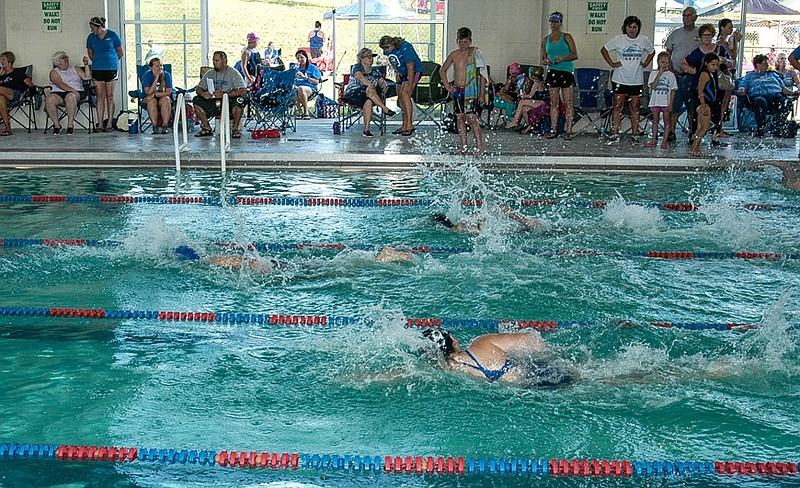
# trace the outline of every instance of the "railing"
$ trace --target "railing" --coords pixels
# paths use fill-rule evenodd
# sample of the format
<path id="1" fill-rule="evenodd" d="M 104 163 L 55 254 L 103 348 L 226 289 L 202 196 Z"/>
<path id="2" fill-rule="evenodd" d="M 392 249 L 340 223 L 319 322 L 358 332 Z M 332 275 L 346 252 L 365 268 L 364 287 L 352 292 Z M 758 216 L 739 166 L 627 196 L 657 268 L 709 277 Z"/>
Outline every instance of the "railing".
<path id="1" fill-rule="evenodd" d="M 222 98 L 221 113 L 219 125 L 221 171 L 224 173 L 226 172 L 226 153 L 230 150 L 231 144 L 230 110 L 229 95 L 225 93 Z"/>
<path id="2" fill-rule="evenodd" d="M 189 145 L 188 138 L 188 128 L 186 119 L 185 96 L 183 92 L 178 95 L 176 110 L 177 108 L 177 113 L 174 118 L 173 127 L 173 134 L 175 153 L 175 158 L 176 172 L 181 172 L 181 152 L 187 149 Z M 182 128 L 183 142 L 180 142 L 179 127 Z"/>

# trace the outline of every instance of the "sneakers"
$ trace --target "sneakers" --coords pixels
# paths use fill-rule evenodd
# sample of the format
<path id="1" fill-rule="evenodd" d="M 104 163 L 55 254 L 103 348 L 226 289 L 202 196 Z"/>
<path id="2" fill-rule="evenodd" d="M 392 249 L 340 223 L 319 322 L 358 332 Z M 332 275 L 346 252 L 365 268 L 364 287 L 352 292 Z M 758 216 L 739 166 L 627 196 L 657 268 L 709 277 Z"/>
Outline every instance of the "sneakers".
<path id="1" fill-rule="evenodd" d="M 53 135 L 60 135 L 62 129 L 60 128 L 54 128 L 53 131 Z"/>
<path id="2" fill-rule="evenodd" d="M 73 135 L 74 133 L 74 128 L 72 127 L 68 127 L 66 130 L 66 134 L 69 135 Z"/>
<path id="3" fill-rule="evenodd" d="M 608 136 L 608 142 L 609 144 L 618 142 L 619 141 L 619 137 L 618 134 L 612 134 Z"/>
<path id="4" fill-rule="evenodd" d="M 385 115 L 389 117 L 392 117 L 396 115 L 396 112 L 392 110 L 388 109 L 385 111 Z"/>
<path id="5" fill-rule="evenodd" d="M 371 132 L 367 130 L 368 131 L 363 131 L 362 134 L 364 137 L 371 138 L 375 136 L 371 133 Z"/>
<path id="6" fill-rule="evenodd" d="M 713 147 L 717 147 L 721 146 L 721 143 L 717 140 L 713 140 L 712 138 L 711 142 L 711 146 Z"/>
<path id="7" fill-rule="evenodd" d="M 631 141 L 633 144 L 637 144 L 641 141 L 640 140 L 638 135 L 632 135 L 631 137 Z"/>

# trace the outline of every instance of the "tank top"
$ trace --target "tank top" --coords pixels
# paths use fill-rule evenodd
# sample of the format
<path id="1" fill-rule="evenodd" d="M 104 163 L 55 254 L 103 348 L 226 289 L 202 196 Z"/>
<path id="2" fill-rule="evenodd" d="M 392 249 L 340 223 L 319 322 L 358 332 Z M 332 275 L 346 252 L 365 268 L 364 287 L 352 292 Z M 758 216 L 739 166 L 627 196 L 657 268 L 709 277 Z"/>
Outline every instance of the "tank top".
<path id="1" fill-rule="evenodd" d="M 717 99 L 718 90 L 717 85 L 717 73 L 709 73 L 709 80 L 706 84 L 703 92 L 703 96 L 706 103 L 710 105 L 714 103 Z"/>
<path id="2" fill-rule="evenodd" d="M 322 48 L 323 46 L 323 39 L 319 34 L 320 29 L 313 29 L 314 35 L 310 38 L 309 42 L 310 44 L 309 48 Z"/>
<path id="3" fill-rule="evenodd" d="M 54 71 L 59 74 L 64 84 L 77 91 L 82 91 L 83 87 L 81 78 L 74 65 L 70 65 L 64 72 L 57 67 L 54 67 Z M 51 82 L 51 91 L 62 93 L 66 91 Z"/>
<path id="4" fill-rule="evenodd" d="M 566 33 L 562 32 L 559 41 L 555 43 L 551 42 L 551 34 L 547 35 L 546 50 L 547 56 L 551 61 L 555 59 L 555 57 L 564 57 L 569 56 L 572 54 L 568 45 L 565 39 Z M 566 71 L 571 73 L 574 72 L 574 61 L 562 61 L 562 62 L 549 65 L 547 69 L 552 70 Z"/>

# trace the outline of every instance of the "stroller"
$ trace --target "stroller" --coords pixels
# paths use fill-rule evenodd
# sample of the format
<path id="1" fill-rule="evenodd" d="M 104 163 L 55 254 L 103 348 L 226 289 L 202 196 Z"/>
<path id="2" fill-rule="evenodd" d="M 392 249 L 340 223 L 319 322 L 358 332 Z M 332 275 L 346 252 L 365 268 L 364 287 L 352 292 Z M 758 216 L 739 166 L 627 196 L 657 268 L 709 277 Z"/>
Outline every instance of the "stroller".
<path id="1" fill-rule="evenodd" d="M 261 73 L 262 85 L 251 97 L 250 105 L 252 110 L 251 118 L 255 123 L 254 130 L 275 128 L 285 135 L 287 127 L 296 133 L 295 112 L 295 101 L 296 89 L 294 85 L 296 69 L 291 69 L 283 71 L 278 71 L 268 68 L 262 68 Z"/>

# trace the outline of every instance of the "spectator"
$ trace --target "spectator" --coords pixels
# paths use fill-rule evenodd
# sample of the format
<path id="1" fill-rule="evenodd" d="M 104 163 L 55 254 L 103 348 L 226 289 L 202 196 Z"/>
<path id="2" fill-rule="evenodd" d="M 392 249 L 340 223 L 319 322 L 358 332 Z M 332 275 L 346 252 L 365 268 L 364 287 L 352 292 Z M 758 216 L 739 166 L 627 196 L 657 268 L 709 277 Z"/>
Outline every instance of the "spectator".
<path id="1" fill-rule="evenodd" d="M 166 72 L 159 58 L 151 58 L 148 64 L 150 68 L 142 77 L 142 83 L 144 88 L 145 96 L 142 101 L 145 105 L 151 121 L 153 134 L 167 134 L 172 108 L 172 98 L 173 84 L 170 73 Z M 161 117 L 159 122 L 159 112 Z"/>
<path id="2" fill-rule="evenodd" d="M 308 55 L 304 50 L 298 50 L 295 55 L 297 61 L 295 83 L 297 87 L 296 98 L 296 103 L 299 110 L 298 118 L 306 120 L 310 119 L 307 105 L 310 98 L 317 90 L 322 77 L 321 73 L 315 65 L 309 62 Z"/>
<path id="3" fill-rule="evenodd" d="M 505 117 L 507 121 L 512 119 L 525 86 L 525 76 L 522 72 L 520 64 L 515 62 L 508 66 L 508 76 L 506 82 L 500 86 L 495 95 L 494 103 L 494 107 L 505 112 Z"/>
<path id="4" fill-rule="evenodd" d="M 672 142 L 676 140 L 675 130 L 679 116 L 685 107 L 689 115 L 689 120 L 693 119 L 694 107 L 692 90 L 693 76 L 686 76 L 680 62 L 699 45 L 699 34 L 695 24 L 697 17 L 697 13 L 694 7 L 686 7 L 682 14 L 683 26 L 672 31 L 665 42 L 665 48 L 671 57 L 671 61 L 678 83 L 678 88 L 675 93 L 670 119 L 670 135 L 667 142 Z"/>
<path id="5" fill-rule="evenodd" d="M 628 101 L 631 117 L 631 135 L 633 143 L 638 143 L 638 138 L 640 99 L 643 89 L 643 66 L 650 66 L 654 55 L 654 46 L 648 37 L 640 35 L 641 21 L 637 16 L 629 16 L 624 21 L 622 27 L 622 34 L 616 36 L 601 48 L 601 54 L 606 61 L 614 70 L 612 77 L 612 85 L 614 96 L 613 120 L 614 126 L 610 141 L 618 141 L 622 111 L 626 101 Z M 610 55 L 611 52 L 615 53 L 616 62 Z"/>
<path id="6" fill-rule="evenodd" d="M 769 58 L 761 53 L 753 58 L 753 63 L 755 70 L 749 73 L 738 82 L 738 96 L 745 98 L 745 103 L 754 113 L 757 122 L 756 137 L 762 137 L 765 133 L 767 115 L 775 113 L 779 117 L 786 117 L 790 111 L 791 106 L 787 97 L 796 97 L 797 93 L 790 90 L 784 85 L 780 75 L 775 71 L 769 69 Z"/>
<path id="7" fill-rule="evenodd" d="M 698 30 L 701 40 L 700 45 L 685 57 L 681 62 L 681 66 L 688 75 L 692 75 L 693 104 L 697 108 L 699 101 L 697 87 L 706 55 L 713 52 L 718 56 L 722 63 L 727 63 L 730 59 L 730 55 L 725 47 L 714 42 L 715 30 L 713 24 L 703 24 Z M 714 126 L 712 134 L 712 146 L 719 146 L 718 137 L 721 130 L 722 112 L 721 114 L 722 103 L 724 92 L 715 95 L 715 103 L 707 105 L 711 110 L 711 120 Z M 714 70 L 714 89 L 719 91 L 717 83 L 718 70 Z M 690 118 L 691 126 L 696 130 L 696 119 L 695 114 L 689 114 L 694 116 Z"/>
<path id="8" fill-rule="evenodd" d="M 96 131 L 109 132 L 113 130 L 112 125 L 114 118 L 115 107 L 114 92 L 115 84 L 118 77 L 119 62 L 123 55 L 122 41 L 117 33 L 106 28 L 106 19 L 102 17 L 92 17 L 89 22 L 91 33 L 87 38 L 86 46 L 97 94 L 97 121 L 99 125 L 95 127 Z"/>
<path id="9" fill-rule="evenodd" d="M 314 59 L 320 58 L 322 54 L 322 50 L 326 41 L 326 35 L 321 29 L 322 23 L 316 20 L 314 29 L 309 32 L 308 38 L 311 58 Z"/>
<path id="10" fill-rule="evenodd" d="M 718 108 L 721 104 L 720 94 L 717 85 L 717 73 L 720 63 L 720 58 L 715 52 L 709 52 L 704 56 L 699 73 L 697 107 L 697 113 L 698 119 L 697 126 L 697 130 L 695 134 L 689 151 L 692 156 L 703 157 L 704 155 L 700 150 L 700 146 L 705 135 L 709 131 L 712 119 L 712 114 L 719 110 Z"/>
<path id="11" fill-rule="evenodd" d="M 364 127 L 363 136 L 368 137 L 373 137 L 370 128 L 373 106 L 379 106 L 388 117 L 396 114 L 386 106 L 384 100 L 387 88 L 387 84 L 380 71 L 374 65 L 375 54 L 370 49 L 365 47 L 360 50 L 357 56 L 357 64 L 352 67 L 348 84 L 343 95 L 343 100 L 349 104 L 363 109 Z"/>
<path id="12" fill-rule="evenodd" d="M 543 82 L 543 69 L 538 66 L 534 66 L 529 69 L 529 77 L 530 82 L 526 90 L 521 95 L 517 104 L 517 108 L 509 123 L 506 125 L 506 129 L 514 129 L 528 122 L 529 118 L 529 112 L 541 106 L 546 105 L 546 89 Z M 530 123 L 525 132 L 532 130 Z"/>
<path id="13" fill-rule="evenodd" d="M 224 94 L 228 94 L 229 100 L 230 114 L 233 118 L 232 129 L 232 138 L 241 138 L 241 130 L 240 123 L 242 118 L 246 91 L 245 83 L 240 73 L 235 69 L 230 68 L 227 63 L 227 56 L 225 52 L 217 51 L 213 55 L 213 69 L 207 71 L 195 89 L 196 95 L 193 100 L 195 112 L 201 123 L 201 129 L 194 137 L 208 137 L 214 135 L 210 125 L 209 118 L 219 115 L 229 116 L 229 114 L 221 114 L 221 103 Z"/>
<path id="14" fill-rule="evenodd" d="M 669 120 L 670 116 L 670 111 L 677 86 L 677 80 L 672 70 L 669 52 L 663 51 L 658 56 L 657 60 L 658 66 L 658 70 L 651 72 L 648 82 L 651 89 L 651 93 L 649 107 L 653 115 L 652 126 L 652 136 L 650 141 L 644 144 L 645 147 L 655 147 L 658 138 L 659 114 L 663 114 L 664 138 L 661 145 L 661 149 L 666 149 L 669 136 L 670 126 Z"/>
<path id="15" fill-rule="evenodd" d="M 718 22 L 719 31 L 717 40 L 717 44 L 723 46 L 728 50 L 730 57 L 726 63 L 720 65 L 720 72 L 730 74 L 734 81 L 738 76 L 738 53 L 740 43 L 742 39 L 742 35 L 738 30 L 734 30 L 733 22 L 729 19 L 725 18 Z M 731 99 L 732 91 L 725 91 L 721 111 L 723 119 L 725 121 Z M 721 130 L 719 135 L 723 137 L 730 137 L 731 135 Z"/>
<path id="16" fill-rule="evenodd" d="M 59 135 L 62 129 L 58 115 L 57 106 L 64 105 L 66 109 L 67 125 L 66 134 L 70 135 L 74 134 L 74 118 L 77 112 L 78 102 L 88 96 L 83 89 L 83 81 L 92 79 L 91 67 L 87 64 L 89 60 L 87 56 L 83 57 L 84 67 L 80 68 L 74 65 L 70 65 L 68 55 L 63 51 L 58 51 L 52 56 L 53 68 L 49 75 L 51 91 L 45 101 L 45 109 L 54 126 L 53 135 Z"/>
<path id="17" fill-rule="evenodd" d="M 573 140 L 572 128 L 574 113 L 573 101 L 574 71 L 574 61 L 578 59 L 577 50 L 573 38 L 570 34 L 561 31 L 563 20 L 563 14 L 559 12 L 552 12 L 549 17 L 551 33 L 542 40 L 540 53 L 542 62 L 548 69 L 546 80 L 546 84 L 550 92 L 550 106 L 551 132 L 546 135 L 546 139 L 555 139 L 558 135 L 558 123 L 560 103 L 562 99 L 566 107 L 566 113 L 565 140 Z"/>
<path id="18" fill-rule="evenodd" d="M 247 35 L 247 47 L 242 51 L 241 60 L 242 71 L 246 86 L 252 85 L 258 75 L 258 71 L 261 69 L 262 61 L 257 45 L 260 38 L 253 32 L 252 32 Z"/>
<path id="19" fill-rule="evenodd" d="M 15 71 L 14 64 L 16 59 L 13 52 L 7 51 L 0 54 L 0 117 L 4 125 L 4 129 L 0 132 L 0 136 L 8 136 L 12 135 L 8 104 L 19 100 L 32 83 L 31 79 L 25 76 L 25 73 L 21 71 Z"/>
<path id="20" fill-rule="evenodd" d="M 800 86 L 800 78 L 796 70 L 787 66 L 788 57 L 786 53 L 782 52 L 777 55 L 775 62 L 775 69 L 781 76 L 784 86 L 794 91 L 796 89 Z"/>
<path id="21" fill-rule="evenodd" d="M 459 48 L 449 54 L 440 68 L 440 76 L 445 89 L 450 92 L 453 99 L 462 150 L 462 152 L 466 152 L 467 140 L 467 123 L 468 121 L 476 140 L 477 149 L 475 154 L 476 158 L 484 155 L 484 143 L 481 129 L 476 115 L 477 109 L 485 102 L 486 83 L 481 71 L 486 69 L 486 63 L 480 51 L 472 45 L 471 30 L 466 27 L 460 27 L 457 32 L 457 41 Z M 448 80 L 447 71 L 451 64 L 454 68 L 454 82 L 452 85 Z"/>
<path id="22" fill-rule="evenodd" d="M 268 67 L 273 67 L 279 65 L 279 58 L 278 60 L 280 54 L 278 49 L 274 47 L 274 42 L 270 41 L 267 46 L 264 53 L 263 63 Z"/>
<path id="23" fill-rule="evenodd" d="M 401 128 L 393 132 L 405 136 L 409 136 L 414 132 L 413 117 L 414 103 L 411 97 L 421 76 L 422 63 L 414 48 L 411 44 L 400 37 L 383 36 L 379 41 L 379 45 L 395 69 L 398 88 L 398 100 L 402 113 L 402 123 Z"/>

